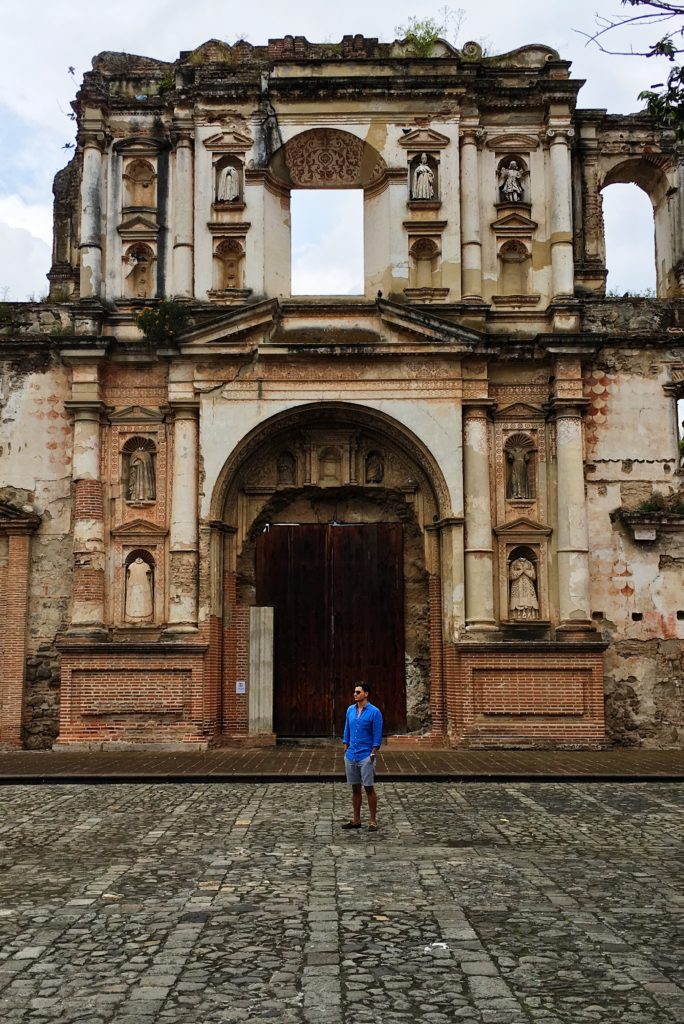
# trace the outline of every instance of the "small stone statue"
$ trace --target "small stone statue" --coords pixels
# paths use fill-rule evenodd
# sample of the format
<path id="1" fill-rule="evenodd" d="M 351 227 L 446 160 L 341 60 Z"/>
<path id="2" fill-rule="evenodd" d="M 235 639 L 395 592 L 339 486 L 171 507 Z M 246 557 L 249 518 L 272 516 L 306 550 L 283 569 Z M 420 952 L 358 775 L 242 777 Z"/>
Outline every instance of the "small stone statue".
<path id="1" fill-rule="evenodd" d="M 511 619 L 517 619 L 526 620 L 539 618 L 539 605 L 535 582 L 536 578 L 536 570 L 531 561 L 523 557 L 518 557 L 511 563 L 509 571 L 510 588 L 509 605 L 509 614 Z"/>
<path id="2" fill-rule="evenodd" d="M 509 465 L 506 495 L 508 499 L 528 499 L 534 497 L 532 484 L 530 477 L 530 455 L 528 450 L 522 447 L 516 446 L 507 450 L 506 455 Z"/>
<path id="3" fill-rule="evenodd" d="M 236 168 L 231 165 L 226 165 L 220 170 L 217 183 L 216 198 L 216 202 L 229 202 L 240 198 L 240 185 L 239 174 Z"/>
<path id="4" fill-rule="evenodd" d="M 416 200 L 428 200 L 434 198 L 434 174 L 428 163 L 428 158 L 426 153 L 422 153 L 418 164 L 414 172 L 412 190 L 412 198 Z"/>
<path id="5" fill-rule="evenodd" d="M 382 483 L 384 476 L 384 466 L 382 457 L 376 453 L 370 453 L 366 460 L 366 483 L 373 484 L 378 484 Z"/>
<path id="6" fill-rule="evenodd" d="M 127 621 L 140 622 L 153 619 L 154 603 L 154 588 L 152 567 L 139 556 L 129 564 L 126 571 L 125 592 L 125 617 Z"/>
<path id="7" fill-rule="evenodd" d="M 279 485 L 292 486 L 295 482 L 295 464 L 293 456 L 289 452 L 284 452 L 278 457 L 277 464 L 277 481 Z"/>
<path id="8" fill-rule="evenodd" d="M 127 491 L 127 500 L 132 503 L 138 503 L 150 501 L 154 501 L 156 496 L 154 463 L 151 452 L 143 448 L 138 448 L 131 454 L 128 468 Z"/>
<path id="9" fill-rule="evenodd" d="M 515 202 L 522 201 L 524 192 L 523 194 L 522 180 L 524 175 L 524 171 L 518 167 L 517 161 L 512 159 L 507 167 L 501 166 L 499 173 L 499 186 L 502 196 L 504 202 Z"/>

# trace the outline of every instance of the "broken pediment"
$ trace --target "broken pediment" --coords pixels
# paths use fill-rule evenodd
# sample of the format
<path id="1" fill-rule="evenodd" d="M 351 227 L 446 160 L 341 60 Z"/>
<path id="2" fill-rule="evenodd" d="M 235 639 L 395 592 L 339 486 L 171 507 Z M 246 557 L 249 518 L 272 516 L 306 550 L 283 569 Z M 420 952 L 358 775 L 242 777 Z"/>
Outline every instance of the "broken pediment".
<path id="1" fill-rule="evenodd" d="M 152 537 L 159 538 L 167 535 L 168 530 L 144 519 L 135 519 L 111 530 L 112 536 L 119 537 Z"/>
<path id="2" fill-rule="evenodd" d="M 120 140 L 114 143 L 113 149 L 130 157 L 137 155 L 153 155 L 169 148 L 169 140 L 142 136 L 137 136 Z"/>
<path id="3" fill-rule="evenodd" d="M 495 413 L 496 420 L 509 420 L 513 421 L 535 419 L 545 419 L 546 413 L 543 407 L 525 402 L 515 402 L 498 408 Z"/>
<path id="4" fill-rule="evenodd" d="M 534 232 L 538 226 L 537 222 L 533 221 L 525 212 L 516 210 L 506 213 L 499 217 L 491 223 L 491 227 L 499 234 L 506 234 L 517 235 L 521 234 L 528 235 Z"/>
<path id="5" fill-rule="evenodd" d="M 260 302 L 227 310 L 220 315 L 193 327 L 178 335 L 177 341 L 182 350 L 188 352 L 217 351 L 223 346 L 229 347 L 233 345 L 242 343 L 253 333 L 270 334 L 274 328 L 279 311 L 278 300 L 265 300 Z"/>
<path id="6" fill-rule="evenodd" d="M 120 224 L 117 229 L 122 238 L 127 240 L 148 239 L 159 232 L 159 226 L 153 219 L 140 215 L 136 215 Z"/>
<path id="7" fill-rule="evenodd" d="M 520 133 L 510 133 L 508 134 L 498 134 L 487 139 L 486 144 L 487 148 L 499 152 L 528 152 L 537 149 L 540 144 L 539 137 Z"/>
<path id="8" fill-rule="evenodd" d="M 148 408 L 138 405 L 134 405 L 121 409 L 111 411 L 108 418 L 110 423 L 156 423 L 163 422 L 165 415 L 165 410 Z"/>
<path id="9" fill-rule="evenodd" d="M 252 138 L 246 134 L 233 129 L 225 129 L 204 140 L 204 146 L 210 151 L 214 153 L 234 153 L 243 154 L 252 147 L 253 142 Z"/>
<path id="10" fill-rule="evenodd" d="M 536 522 L 526 517 L 520 517 L 505 523 L 494 527 L 494 533 L 498 536 L 504 536 L 512 538 L 528 538 L 532 535 L 541 536 L 549 536 L 552 532 L 552 528 L 545 524 Z"/>
<path id="11" fill-rule="evenodd" d="M 408 132 L 399 139 L 399 145 L 409 150 L 416 151 L 442 149 L 449 145 L 451 140 L 446 136 L 430 128 L 420 128 Z"/>
<path id="12" fill-rule="evenodd" d="M 443 319 L 433 314 L 404 305 L 399 305 L 379 298 L 377 304 L 382 320 L 397 330 L 407 332 L 427 342 L 447 343 L 454 344 L 470 349 L 482 340 L 482 335 L 477 331 Z"/>
<path id="13" fill-rule="evenodd" d="M 4 531 L 9 531 L 25 533 L 33 532 L 40 524 L 41 519 L 39 515 L 25 508 L 18 508 L 8 503 L 0 501 L 0 533 Z"/>

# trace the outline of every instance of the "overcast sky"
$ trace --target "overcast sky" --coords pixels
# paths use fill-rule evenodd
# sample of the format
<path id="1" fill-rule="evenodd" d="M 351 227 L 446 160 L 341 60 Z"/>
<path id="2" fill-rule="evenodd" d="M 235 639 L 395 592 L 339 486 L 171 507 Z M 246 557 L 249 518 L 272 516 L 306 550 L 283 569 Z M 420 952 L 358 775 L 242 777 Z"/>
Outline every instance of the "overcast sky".
<path id="1" fill-rule="evenodd" d="M 255 45 L 286 34 L 303 34 L 311 41 L 337 41 L 345 34 L 363 33 L 390 42 L 410 16 L 439 16 L 441 3 L 420 5 L 402 0 L 346 0 L 340 6 L 315 0 L 300 0 L 295 8 L 279 0 L 254 0 L 247 5 L 218 0 L 118 0 L 114 3 L 86 3 L 82 0 L 0 0 L 3 49 L 0 79 L 0 300 L 45 295 L 50 261 L 53 174 L 70 159 L 64 144 L 73 140 L 74 126 L 67 116 L 77 86 L 93 55 L 103 50 L 126 51 L 171 61 L 211 37 L 233 42 L 242 36 Z M 606 107 L 610 112 L 625 113 L 639 109 L 637 92 L 663 78 L 663 71 L 643 59 L 604 56 L 578 33 L 593 31 L 597 6 L 603 16 L 623 12 L 618 0 L 575 0 L 571 4 L 554 0 L 487 0 L 468 5 L 457 43 L 470 39 L 485 40 L 491 53 L 501 53 L 531 42 L 545 43 L 573 62 L 572 76 L 587 79 L 579 101 L 581 107 Z M 606 211 L 610 233 L 609 286 L 619 292 L 653 286 L 652 221 L 648 199 L 642 194 L 635 200 L 624 185 L 607 190 Z M 660 27 L 613 37 L 617 49 L 640 48 L 664 34 Z M 309 246 L 306 257 L 310 266 L 317 263 Z M 337 253 L 345 249 L 337 236 L 335 246 Z"/>

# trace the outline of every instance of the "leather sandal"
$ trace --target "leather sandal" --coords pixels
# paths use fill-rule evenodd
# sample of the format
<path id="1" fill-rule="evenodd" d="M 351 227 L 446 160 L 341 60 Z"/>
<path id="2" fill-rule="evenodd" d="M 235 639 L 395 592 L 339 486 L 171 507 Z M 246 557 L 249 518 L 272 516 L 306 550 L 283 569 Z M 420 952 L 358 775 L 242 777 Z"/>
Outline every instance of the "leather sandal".
<path id="1" fill-rule="evenodd" d="M 361 822 L 356 822 L 350 821 L 340 826 L 345 830 L 359 829 L 363 826 Z"/>

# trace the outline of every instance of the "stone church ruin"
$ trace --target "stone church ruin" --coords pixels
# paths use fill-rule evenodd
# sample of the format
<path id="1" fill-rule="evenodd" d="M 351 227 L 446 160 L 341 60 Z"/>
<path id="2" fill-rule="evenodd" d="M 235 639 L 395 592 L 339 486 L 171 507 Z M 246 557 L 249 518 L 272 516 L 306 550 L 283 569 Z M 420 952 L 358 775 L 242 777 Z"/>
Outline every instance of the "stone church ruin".
<path id="1" fill-rule="evenodd" d="M 195 747 L 338 737 L 355 680 L 366 678 L 385 713 L 390 745 L 590 747 L 617 745 L 679 746 L 684 736 L 684 512 L 677 404 L 684 396 L 684 182 L 673 139 L 641 115 L 619 116 L 577 106 L 581 83 L 556 51 L 538 44 L 494 57 L 437 41 L 430 57 L 417 58 L 407 46 L 354 35 L 328 45 L 289 36 L 259 46 L 210 41 L 170 62 L 109 51 L 96 56 L 74 103 L 78 129 L 75 157 L 56 177 L 54 246 L 48 302 L 0 304 L 0 745 L 17 748 Z M 364 287 L 360 296 L 291 294 L 291 196 L 300 189 L 355 189 L 363 198 Z M 653 201 L 658 298 L 608 298 L 600 193 L 614 182 L 635 182 Z"/>

